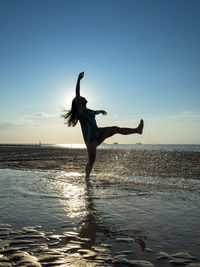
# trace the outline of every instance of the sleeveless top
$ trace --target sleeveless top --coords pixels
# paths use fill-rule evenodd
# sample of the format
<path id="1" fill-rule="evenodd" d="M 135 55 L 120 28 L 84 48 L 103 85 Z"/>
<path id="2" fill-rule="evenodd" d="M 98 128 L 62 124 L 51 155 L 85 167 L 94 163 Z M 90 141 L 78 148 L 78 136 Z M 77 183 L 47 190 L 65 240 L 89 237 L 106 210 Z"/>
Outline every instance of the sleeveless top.
<path id="1" fill-rule="evenodd" d="M 101 135 L 102 131 L 102 129 L 97 126 L 95 118 L 95 111 L 89 109 L 85 109 L 79 116 L 79 122 L 80 122 L 83 135 L 84 140 L 86 145 L 88 145 L 92 143 L 95 139 Z"/>

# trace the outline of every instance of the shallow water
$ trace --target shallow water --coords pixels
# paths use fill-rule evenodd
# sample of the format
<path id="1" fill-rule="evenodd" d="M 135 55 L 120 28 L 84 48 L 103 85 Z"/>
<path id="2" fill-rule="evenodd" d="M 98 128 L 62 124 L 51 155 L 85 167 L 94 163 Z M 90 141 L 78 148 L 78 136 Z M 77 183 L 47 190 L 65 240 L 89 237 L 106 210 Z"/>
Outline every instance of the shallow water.
<path id="1" fill-rule="evenodd" d="M 113 264 L 112 260 L 115 255 L 127 253 L 126 258 L 130 260 L 147 260 L 160 267 L 156 257 L 161 250 L 171 254 L 182 251 L 188 252 L 199 259 L 200 231 L 200 181 L 189 179 L 172 178 L 121 176 L 111 173 L 94 174 L 91 178 L 90 184 L 85 184 L 83 174 L 72 172 L 57 172 L 57 173 L 0 169 L 0 204 L 1 224 L 10 224 L 11 230 L 18 230 L 28 226 L 40 226 L 45 237 L 43 241 L 47 243 L 49 232 L 62 236 L 53 247 L 57 248 L 69 245 L 67 237 L 72 234 L 77 236 L 71 244 L 74 248 L 74 253 L 79 253 L 77 257 L 82 257 L 81 249 L 89 249 L 96 252 L 101 249 L 107 247 L 106 257 L 104 252 L 98 261 L 102 264 Z M 0 229 L 0 239 L 9 240 L 17 238 L 11 234 L 3 235 Z M 96 256 L 91 259 L 98 262 Z M 82 242 L 78 242 L 79 238 L 83 238 Z M 169 263 L 165 261 L 163 267 Z"/>

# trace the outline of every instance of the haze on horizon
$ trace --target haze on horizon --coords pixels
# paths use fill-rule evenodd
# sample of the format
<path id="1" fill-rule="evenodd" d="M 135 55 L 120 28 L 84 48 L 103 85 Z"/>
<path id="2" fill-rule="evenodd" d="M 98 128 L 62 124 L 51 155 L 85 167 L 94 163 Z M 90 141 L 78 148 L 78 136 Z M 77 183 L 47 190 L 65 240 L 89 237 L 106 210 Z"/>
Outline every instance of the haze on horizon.
<path id="1" fill-rule="evenodd" d="M 191 144 L 200 144 L 200 18 L 199 14 L 200 6 L 200 1 L 178 0 L 161 1 L 157 0 L 120 0 L 84 1 L 76 0 L 72 1 L 58 0 L 18 0 L 0 0 L 0 27 L 1 31 L 0 54 L 0 88 L 1 92 L 0 105 L 0 143 L 36 143 L 40 140 L 44 143 L 83 143 L 80 126 L 71 129 L 65 125 L 60 117 L 63 108 L 70 109 L 71 102 L 75 94 L 76 79 L 80 71 L 85 71 L 85 76 L 81 83 L 81 94 L 88 99 L 88 107 L 92 109 L 103 109 L 109 112 L 107 116 L 97 115 L 97 123 L 101 127 L 114 125 L 128 127 L 136 127 L 142 117 L 145 123 L 144 134 L 140 136 L 121 136 L 117 135 L 109 139 L 107 143 L 117 142 L 126 144 L 130 143 Z"/>

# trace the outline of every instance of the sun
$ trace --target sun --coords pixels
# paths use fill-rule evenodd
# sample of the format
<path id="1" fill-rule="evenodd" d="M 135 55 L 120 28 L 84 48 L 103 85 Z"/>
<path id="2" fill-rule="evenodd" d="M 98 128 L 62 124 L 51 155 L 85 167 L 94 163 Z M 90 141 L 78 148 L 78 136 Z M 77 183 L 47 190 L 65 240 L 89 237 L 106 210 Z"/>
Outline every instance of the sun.
<path id="1" fill-rule="evenodd" d="M 60 106 L 62 106 L 62 108 L 66 109 L 70 109 L 71 107 L 72 100 L 73 100 L 75 96 L 75 92 L 74 88 L 64 88 L 66 89 L 62 90 L 63 92 L 61 93 L 59 99 L 60 97 Z"/>
<path id="2" fill-rule="evenodd" d="M 71 107 L 72 100 L 74 99 L 75 95 L 75 94 L 74 90 L 72 90 L 68 91 L 64 96 L 64 100 L 63 98 L 66 107 L 69 107 L 67 108 Z"/>

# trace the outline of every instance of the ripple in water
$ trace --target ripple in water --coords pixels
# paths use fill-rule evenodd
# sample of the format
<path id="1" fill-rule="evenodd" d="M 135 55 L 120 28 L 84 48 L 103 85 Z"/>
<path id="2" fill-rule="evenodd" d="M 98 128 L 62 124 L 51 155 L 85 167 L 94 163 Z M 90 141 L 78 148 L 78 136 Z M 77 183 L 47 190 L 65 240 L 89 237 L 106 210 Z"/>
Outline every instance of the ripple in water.
<path id="1" fill-rule="evenodd" d="M 0 209 L 1 214 L 0 239 L 0 254 L 2 254 L 0 261 L 19 265 L 26 261 L 34 262 L 35 266 L 42 266 L 49 263 L 66 266 L 74 264 L 92 264 L 97 263 L 101 266 L 120 264 L 137 264 L 132 261 L 144 260 L 155 266 L 161 266 L 157 258 L 160 252 L 164 251 L 169 256 L 165 262 L 166 266 L 170 266 L 169 260 L 177 260 L 178 256 L 170 256 L 185 250 L 192 258 L 185 259 L 186 255 L 178 254 L 181 259 L 190 262 L 198 262 L 199 226 L 200 217 L 199 208 L 199 182 L 195 180 L 189 180 L 172 178 L 128 176 L 128 175 L 99 174 L 91 176 L 91 185 L 86 185 L 82 174 L 65 172 L 53 173 L 0 170 L 0 194 L 1 198 Z"/>

